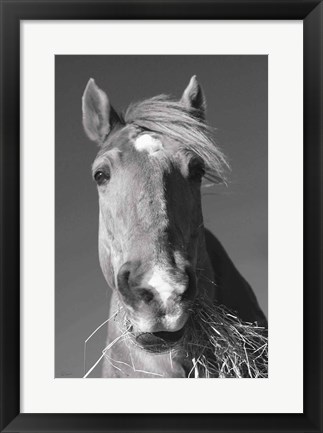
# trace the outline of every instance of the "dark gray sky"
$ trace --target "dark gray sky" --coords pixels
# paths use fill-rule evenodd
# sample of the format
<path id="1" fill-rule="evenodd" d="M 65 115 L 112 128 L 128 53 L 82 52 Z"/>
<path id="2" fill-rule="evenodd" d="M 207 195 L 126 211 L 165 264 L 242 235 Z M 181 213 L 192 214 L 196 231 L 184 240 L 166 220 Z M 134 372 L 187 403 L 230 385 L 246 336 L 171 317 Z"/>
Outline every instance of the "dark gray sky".
<path id="1" fill-rule="evenodd" d="M 267 290 L 268 200 L 268 144 L 267 115 L 268 111 L 267 80 L 268 69 L 267 56 L 172 56 L 56 56 L 55 65 L 55 186 L 56 286 L 55 309 L 55 377 L 80 377 L 83 373 L 83 342 L 92 331 L 108 317 L 108 296 L 105 282 L 99 266 L 97 248 L 98 208 L 96 187 L 91 178 L 90 166 L 97 152 L 96 145 L 88 140 L 83 131 L 81 119 L 81 96 L 89 78 L 93 76 L 99 86 L 105 90 L 115 108 L 120 111 L 131 102 L 164 93 L 180 97 L 191 76 L 196 74 L 203 87 L 208 107 L 207 118 L 209 123 L 217 128 L 217 141 L 227 156 L 232 169 L 227 187 L 217 187 L 203 190 L 203 204 L 205 224 L 221 241 L 239 270 L 252 286 L 265 313 L 267 314 L 268 296 Z M 105 331 L 101 330 L 88 344 L 87 367 L 98 358 L 104 346 Z"/>

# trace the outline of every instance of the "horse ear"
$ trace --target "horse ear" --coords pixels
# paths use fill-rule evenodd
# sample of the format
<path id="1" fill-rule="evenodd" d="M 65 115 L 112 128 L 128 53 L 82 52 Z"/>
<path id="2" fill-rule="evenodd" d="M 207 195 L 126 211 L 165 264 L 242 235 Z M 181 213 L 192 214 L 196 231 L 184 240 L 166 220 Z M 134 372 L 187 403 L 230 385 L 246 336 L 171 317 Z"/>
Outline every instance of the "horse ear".
<path id="1" fill-rule="evenodd" d="M 82 101 L 83 121 L 83 125 L 86 133 L 91 140 L 101 143 L 111 130 L 112 126 L 118 120 L 118 116 L 110 104 L 109 100 L 105 92 L 98 87 L 92 77 L 88 82 L 83 94 Z"/>
<path id="2" fill-rule="evenodd" d="M 192 108 L 200 111 L 200 117 L 204 119 L 206 110 L 206 100 L 202 88 L 198 82 L 195 74 L 191 79 L 181 98 L 181 103 L 188 109 Z"/>

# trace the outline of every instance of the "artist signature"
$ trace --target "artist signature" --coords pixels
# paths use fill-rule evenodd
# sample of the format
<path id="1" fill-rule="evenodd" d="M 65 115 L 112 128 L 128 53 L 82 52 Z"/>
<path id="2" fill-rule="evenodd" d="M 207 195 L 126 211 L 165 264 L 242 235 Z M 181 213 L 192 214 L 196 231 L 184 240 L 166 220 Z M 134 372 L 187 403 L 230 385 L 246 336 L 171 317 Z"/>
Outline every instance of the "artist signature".
<path id="1" fill-rule="evenodd" d="M 60 373 L 60 377 L 71 377 L 72 375 L 72 373 L 64 371 L 63 371 L 61 372 Z"/>

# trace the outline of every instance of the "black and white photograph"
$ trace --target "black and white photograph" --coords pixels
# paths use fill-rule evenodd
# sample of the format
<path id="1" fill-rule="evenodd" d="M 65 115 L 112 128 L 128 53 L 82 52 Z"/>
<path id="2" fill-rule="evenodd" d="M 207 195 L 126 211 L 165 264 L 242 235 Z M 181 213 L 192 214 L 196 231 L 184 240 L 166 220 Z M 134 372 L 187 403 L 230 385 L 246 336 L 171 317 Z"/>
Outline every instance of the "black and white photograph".
<path id="1" fill-rule="evenodd" d="M 55 55 L 55 378 L 268 378 L 268 55 Z"/>

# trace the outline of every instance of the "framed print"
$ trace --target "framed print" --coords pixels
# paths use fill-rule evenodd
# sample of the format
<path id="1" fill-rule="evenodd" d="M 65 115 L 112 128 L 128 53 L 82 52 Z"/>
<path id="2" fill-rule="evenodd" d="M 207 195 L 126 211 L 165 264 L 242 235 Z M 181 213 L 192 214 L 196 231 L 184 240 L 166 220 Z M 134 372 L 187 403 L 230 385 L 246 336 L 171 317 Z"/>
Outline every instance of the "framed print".
<path id="1" fill-rule="evenodd" d="M 18 2 L 1 0 L 1 90 L 1 432 L 30 431 L 318 431 L 322 430 L 322 324 L 321 231 L 322 3 L 318 1 L 273 2 L 149 2 Z"/>

